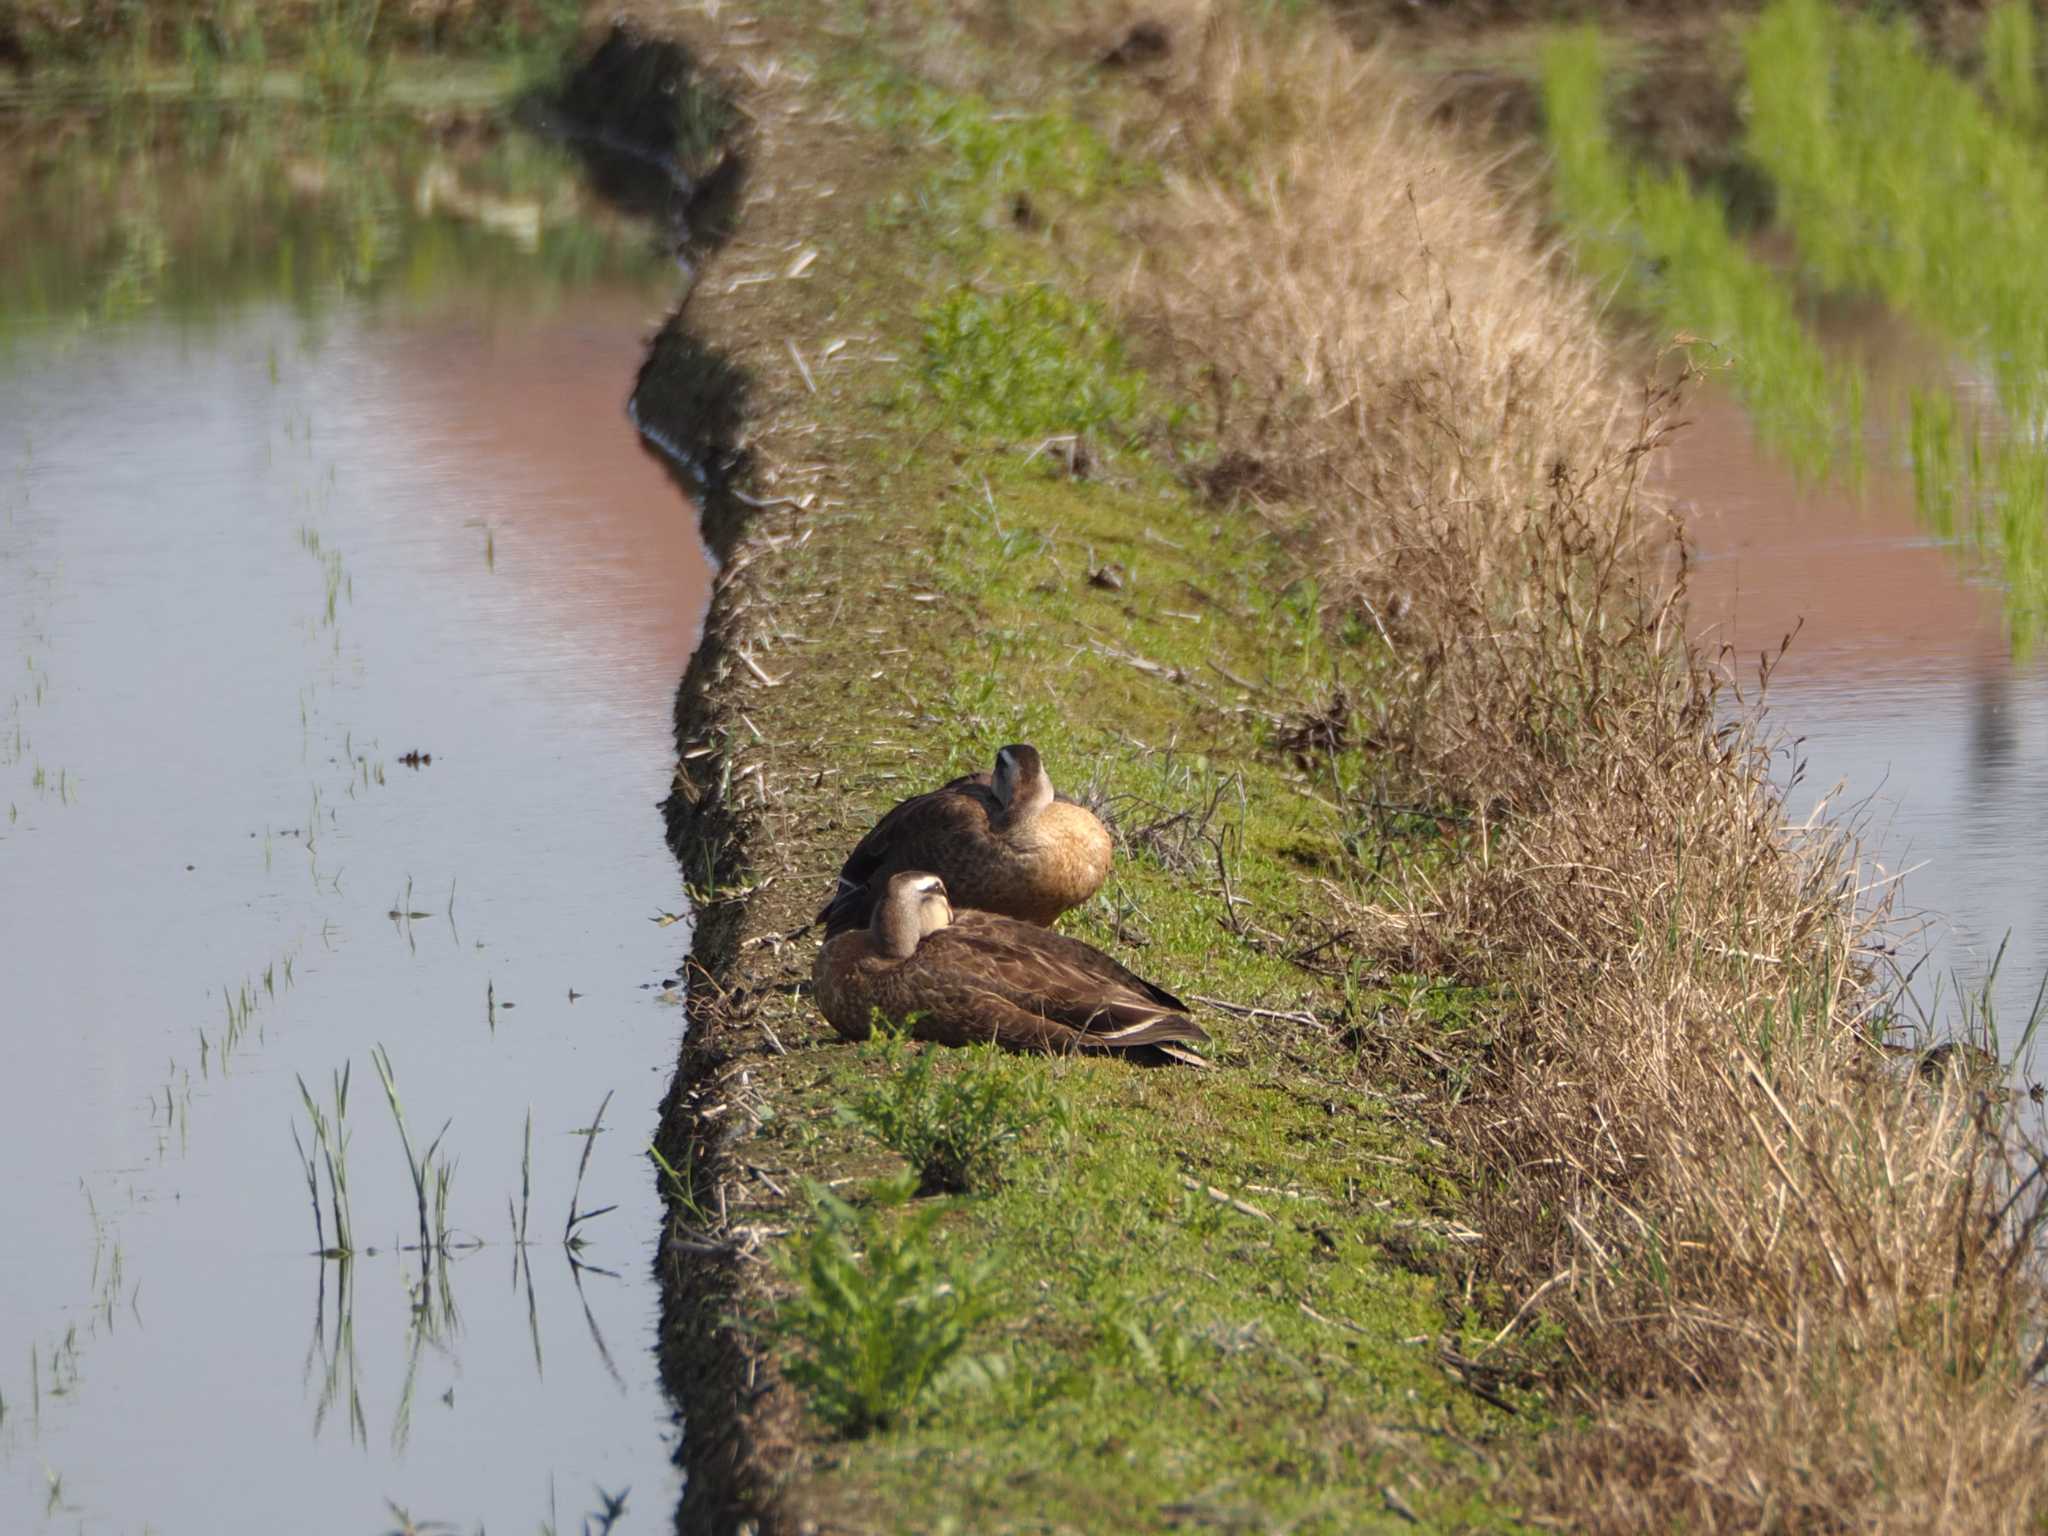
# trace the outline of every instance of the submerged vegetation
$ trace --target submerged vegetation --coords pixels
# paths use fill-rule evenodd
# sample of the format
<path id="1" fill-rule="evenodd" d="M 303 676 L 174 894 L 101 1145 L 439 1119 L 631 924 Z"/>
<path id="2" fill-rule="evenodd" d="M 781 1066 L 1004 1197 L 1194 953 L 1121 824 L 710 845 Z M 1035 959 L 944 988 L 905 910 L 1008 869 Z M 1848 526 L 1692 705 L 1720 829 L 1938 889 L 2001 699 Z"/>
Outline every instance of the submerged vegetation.
<path id="1" fill-rule="evenodd" d="M 673 831 L 723 899 L 700 918 L 693 1045 L 666 1126 L 678 1347 L 706 1352 L 670 1369 L 697 1422 L 736 1427 L 694 1450 L 686 1529 L 774 1508 L 905 1529 L 1269 1524 L 1338 1532 L 1398 1521 L 1486 1529 L 1532 1517 L 1588 1530 L 2020 1528 L 2048 1511 L 2048 1428 L 2036 1408 L 2044 1202 L 2008 1122 L 1962 1077 L 1913 1081 L 1885 1051 L 1901 1007 L 1844 838 L 1787 831 L 1758 722 L 1686 639 L 1679 532 L 1645 484 L 1698 376 L 1683 365 L 1637 383 L 1602 338 L 1599 289 L 1542 261 L 1540 232 L 1387 60 L 1355 55 L 1321 21 L 1173 16 L 1162 43 L 1065 10 L 971 28 L 898 0 L 864 64 L 760 85 L 761 155 L 859 197 L 817 268 L 834 288 L 762 283 L 697 318 L 750 376 L 757 497 L 682 699 Z M 1015 740 L 1037 743 L 1055 778 L 1114 821 L 1120 858 L 1104 895 L 1066 921 L 1205 1008 L 1219 1070 L 1199 1079 L 1074 1060 L 1048 1069 L 1068 1138 L 970 1194 L 908 1201 L 863 1121 L 931 1187 L 923 1142 L 899 1131 L 928 1086 L 1002 1065 L 887 1059 L 836 1042 L 801 998 L 812 884 L 880 809 Z M 1597 58 L 1582 38 L 1549 54 L 1562 177 L 1603 284 L 1739 359 L 1738 385 L 1823 462 L 1858 434 L 1858 384 L 1805 334 L 1800 297 L 1682 180 L 1628 169 L 1604 129 Z M 1022 148 L 1054 111 L 1085 121 L 1111 158 L 1084 181 Z M 772 200 L 749 214 L 758 249 L 815 237 Z M 882 78 L 914 111 L 844 127 Z M 1056 87 L 1018 59 L 1108 61 Z M 704 1320 L 731 1295 L 755 1344 Z"/>

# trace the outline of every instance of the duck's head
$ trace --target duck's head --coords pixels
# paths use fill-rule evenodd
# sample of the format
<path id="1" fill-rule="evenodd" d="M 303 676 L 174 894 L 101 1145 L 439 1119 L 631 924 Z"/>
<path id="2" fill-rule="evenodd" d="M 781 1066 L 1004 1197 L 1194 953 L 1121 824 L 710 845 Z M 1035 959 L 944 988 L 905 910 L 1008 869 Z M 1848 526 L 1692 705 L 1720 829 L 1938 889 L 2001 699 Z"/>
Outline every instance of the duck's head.
<path id="1" fill-rule="evenodd" d="M 1055 792 L 1036 748 L 1026 744 L 1013 744 L 1002 747 L 996 757 L 992 788 L 1007 815 L 1029 817 L 1053 802 Z"/>
<path id="2" fill-rule="evenodd" d="M 908 958 L 923 937 L 951 923 L 952 909 L 942 880 L 936 874 L 920 871 L 902 871 L 890 877 L 872 918 L 871 935 L 877 950 L 893 959 Z"/>

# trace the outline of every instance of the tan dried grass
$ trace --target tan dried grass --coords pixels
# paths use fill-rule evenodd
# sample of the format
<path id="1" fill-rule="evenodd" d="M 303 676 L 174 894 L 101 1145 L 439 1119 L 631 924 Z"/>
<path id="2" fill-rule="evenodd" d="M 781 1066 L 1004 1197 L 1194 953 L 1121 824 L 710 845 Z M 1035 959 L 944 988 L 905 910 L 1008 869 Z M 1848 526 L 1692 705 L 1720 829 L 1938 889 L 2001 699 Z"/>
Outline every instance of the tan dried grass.
<path id="1" fill-rule="evenodd" d="M 1419 793 L 1474 809 L 1488 829 L 1480 855 L 1404 899 L 1400 922 L 1373 924 L 1405 964 L 1482 983 L 1509 1000 L 1463 1094 L 1437 1099 L 1441 1129 L 1466 1156 L 1486 1272 L 1562 1333 L 1559 1384 L 1592 1425 L 1551 1440 L 1537 1497 L 1582 1529 L 2019 1530 L 2048 1519 L 2048 1427 L 2040 1392 L 2042 1194 L 2001 1113 L 1978 1090 L 1902 1082 L 1873 1044 L 1893 1005 L 1862 946 L 1878 914 L 1857 899 L 1854 847 L 1838 831 L 1788 832 L 1757 725 L 1683 636 L 1683 535 L 1642 490 L 1642 472 L 1675 428 L 1683 381 L 1629 391 L 1599 337 L 1597 306 L 1496 186 L 1495 166 L 1428 124 L 1394 72 L 1313 26 L 1278 44 L 1218 15 L 1183 25 L 1178 62 L 1154 75 L 1182 166 L 1157 204 L 1123 306 L 1189 386 L 1212 391 L 1221 450 L 1211 484 L 1260 503 L 1295 540 L 1333 607 L 1362 606 L 1384 629 L 1394 661 L 1377 680 L 1375 736 L 1400 754 Z"/>

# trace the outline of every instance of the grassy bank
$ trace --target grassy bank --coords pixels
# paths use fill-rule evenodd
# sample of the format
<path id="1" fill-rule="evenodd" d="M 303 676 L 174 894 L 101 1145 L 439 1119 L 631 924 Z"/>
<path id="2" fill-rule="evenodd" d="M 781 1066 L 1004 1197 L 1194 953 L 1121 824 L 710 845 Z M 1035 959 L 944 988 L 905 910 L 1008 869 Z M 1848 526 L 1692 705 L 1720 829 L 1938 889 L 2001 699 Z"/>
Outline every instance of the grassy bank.
<path id="1" fill-rule="evenodd" d="M 688 1415 L 683 1529 L 965 1530 L 1586 1526 L 1919 1528 L 2038 1518 L 2042 1427 L 2025 1392 L 2034 1226 L 1962 1084 L 1919 1093 L 1890 1072 L 1841 850 L 1784 834 L 1761 756 L 1684 642 L 1675 532 L 1639 488 L 1678 402 L 1617 375 L 1591 294 L 1544 262 L 1531 221 L 1500 202 L 1484 160 L 1433 131 L 1397 76 L 1309 29 L 1085 8 L 969 27 L 907 0 L 864 18 L 799 3 L 702 39 L 751 122 L 747 214 L 652 353 L 640 413 L 718 470 L 704 516 L 725 570 L 677 709 L 681 762 L 669 825 L 697 904 L 690 1039 L 657 1146 L 671 1190 L 664 1365 Z M 1206 1075 L 841 1044 L 805 996 L 816 936 L 803 930 L 844 852 L 882 808 L 1015 740 L 1036 741 L 1058 783 L 1101 804 L 1121 844 L 1110 888 L 1065 924 L 1201 1006 L 1219 1068 Z"/>
<path id="2" fill-rule="evenodd" d="M 847 1529 L 1005 1529 L 1031 1516 L 1074 1529 L 1285 1513 L 1313 1530 L 1401 1523 L 1403 1506 L 1445 1522 L 1498 1526 L 1496 1442 L 1519 1442 L 1538 1413 L 1519 1372 L 1488 1359 L 1442 1292 L 1436 1262 L 1462 1235 L 1438 1198 L 1436 1156 L 1411 1115 L 1353 1067 L 1380 1029 L 1468 1014 L 1467 989 L 1325 960 L 1341 911 L 1310 882 L 1347 838 L 1367 861 L 1433 858 L 1460 834 L 1408 809 L 1350 804 L 1356 761 L 1302 768 L 1274 740 L 1372 667 L 1361 626 L 1333 635 L 1280 540 L 1191 490 L 1171 437 L 1186 409 L 1141 379 L 1100 307 L 1067 278 L 1068 251 L 1106 238 L 1105 213 L 1156 187 L 1156 176 L 1059 110 L 1011 119 L 970 95 L 932 90 L 881 50 L 810 87 L 824 121 L 795 120 L 773 188 L 742 236 L 775 274 L 820 254 L 761 305 L 710 301 L 746 258 L 712 268 L 689 319 L 753 364 L 750 419 L 775 437 L 751 445 L 772 494 L 808 503 L 756 514 L 732 560 L 749 627 L 706 653 L 685 708 L 689 780 L 676 811 L 686 859 L 710 841 L 696 1008 L 706 1023 L 695 1110 L 741 1116 L 746 1138 L 694 1173 L 686 1230 L 721 1208 L 741 1254 L 692 1255 L 694 1270 L 725 1262 L 742 1296 L 821 1299 L 768 1258 L 796 1253 L 807 1275 L 842 1235 L 863 1253 L 916 1217 L 876 1187 L 903 1163 L 845 1111 L 901 1065 L 836 1043 L 802 994 L 812 944 L 777 938 L 807 918 L 844 850 L 892 796 L 988 759 L 1005 740 L 1036 741 L 1064 787 L 1105 805 L 1124 847 L 1108 896 L 1071 926 L 1183 990 L 1244 1008 L 1215 1015 L 1224 1071 L 1213 1078 L 961 1056 L 934 1064 L 941 1082 L 1036 1084 L 1058 1110 L 1025 1134 L 994 1189 L 919 1202 L 939 1214 L 915 1250 L 976 1298 L 977 1327 L 922 1396 L 872 1402 L 890 1429 L 848 1441 L 786 1390 L 697 1420 L 757 1436 L 783 1508 Z M 821 1228 L 804 1180 L 835 1180 L 856 1205 Z M 864 1326 L 851 1299 L 826 1306 L 818 1331 L 840 1337 Z M 764 1306 L 734 1343 L 766 1351 Z M 687 1099 L 664 1140 L 676 1162 L 686 1140 Z M 803 1359 L 797 1337 L 766 1358 Z"/>

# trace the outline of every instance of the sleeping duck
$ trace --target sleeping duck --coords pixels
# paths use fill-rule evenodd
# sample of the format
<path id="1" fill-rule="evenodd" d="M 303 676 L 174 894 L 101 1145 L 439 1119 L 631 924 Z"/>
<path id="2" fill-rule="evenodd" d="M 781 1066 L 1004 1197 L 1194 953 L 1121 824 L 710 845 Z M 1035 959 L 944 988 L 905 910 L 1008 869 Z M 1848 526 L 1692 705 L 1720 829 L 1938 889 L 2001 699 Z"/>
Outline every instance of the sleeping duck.
<path id="1" fill-rule="evenodd" d="M 1171 1060 L 1206 1067 L 1207 1062 L 1190 1047 L 1209 1038 L 1179 999 L 1077 939 L 988 911 L 953 909 L 943 879 L 926 871 L 900 871 L 890 876 L 867 926 L 840 932 L 821 947 L 814 970 L 815 994 L 828 1021 L 846 1039 L 866 1039 L 875 1016 L 908 1025 L 915 1038 L 950 1046 L 991 1041 L 1021 1052 L 1120 1054 L 1155 1065 Z"/>
<path id="2" fill-rule="evenodd" d="M 898 871 L 917 868 L 940 875 L 956 906 L 1001 914 L 1043 927 L 1095 894 L 1107 877 L 1113 852 L 1110 833 L 1087 808 L 1057 797 L 1035 747 L 1015 743 L 998 751 L 993 772 L 965 776 L 897 804 L 867 833 L 843 865 L 836 894 L 818 914 L 829 937 L 868 924 L 883 884 Z"/>

